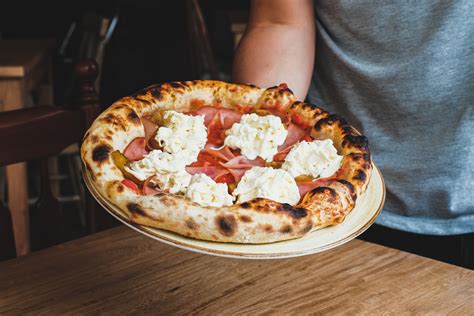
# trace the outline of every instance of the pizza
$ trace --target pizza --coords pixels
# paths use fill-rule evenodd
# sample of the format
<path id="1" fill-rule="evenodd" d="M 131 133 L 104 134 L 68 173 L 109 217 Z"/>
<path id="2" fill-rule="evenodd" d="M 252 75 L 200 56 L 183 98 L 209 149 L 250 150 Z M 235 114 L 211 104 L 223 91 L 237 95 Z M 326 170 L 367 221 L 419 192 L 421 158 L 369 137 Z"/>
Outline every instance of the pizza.
<path id="1" fill-rule="evenodd" d="M 124 218 L 129 222 L 170 231 L 192 238 L 220 242 L 260 244 L 298 238 L 313 230 L 341 223 L 353 208 L 358 197 L 366 190 L 372 171 L 371 157 L 367 138 L 336 114 L 331 114 L 317 106 L 296 100 L 290 89 L 284 84 L 266 89 L 250 85 L 228 83 L 208 80 L 198 80 L 154 85 L 114 103 L 95 120 L 83 138 L 81 155 L 85 169 L 94 187 L 102 197 L 119 208 Z"/>

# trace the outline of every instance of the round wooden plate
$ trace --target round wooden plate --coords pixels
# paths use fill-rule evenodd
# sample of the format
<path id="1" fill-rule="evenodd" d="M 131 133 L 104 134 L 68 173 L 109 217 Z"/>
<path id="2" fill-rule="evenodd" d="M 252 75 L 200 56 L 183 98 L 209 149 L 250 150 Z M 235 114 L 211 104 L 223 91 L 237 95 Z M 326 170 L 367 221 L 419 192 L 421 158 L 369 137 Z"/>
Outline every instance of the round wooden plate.
<path id="1" fill-rule="evenodd" d="M 121 222 L 142 234 L 154 239 L 176 247 L 205 254 L 235 258 L 258 259 L 273 259 L 286 258 L 307 255 L 327 250 L 343 244 L 353 239 L 370 227 L 382 209 L 385 198 L 385 187 L 383 177 L 375 164 L 369 184 L 365 193 L 357 199 L 355 207 L 342 224 L 313 231 L 301 238 L 292 240 L 266 244 L 240 244 L 213 242 L 194 239 L 171 232 L 128 222 L 125 216 L 119 208 L 102 197 L 94 187 L 87 172 L 83 173 L 84 180 L 88 188 L 100 205 Z"/>

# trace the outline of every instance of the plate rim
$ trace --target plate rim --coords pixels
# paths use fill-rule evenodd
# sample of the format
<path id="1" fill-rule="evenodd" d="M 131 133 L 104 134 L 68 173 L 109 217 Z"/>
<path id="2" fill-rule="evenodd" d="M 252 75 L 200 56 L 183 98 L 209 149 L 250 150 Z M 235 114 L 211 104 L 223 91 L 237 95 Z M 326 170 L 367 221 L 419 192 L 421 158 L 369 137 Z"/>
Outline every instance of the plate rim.
<path id="1" fill-rule="evenodd" d="M 365 224 L 356 231 L 344 238 L 320 247 L 304 250 L 292 252 L 264 253 L 246 253 L 231 251 L 213 249 L 183 242 L 154 232 L 153 230 L 161 231 L 165 231 L 159 228 L 150 228 L 136 223 L 130 222 L 121 214 L 117 214 L 115 210 L 110 210 L 106 202 L 101 200 L 103 198 L 93 184 L 87 171 L 83 168 L 82 173 L 83 179 L 89 191 L 94 198 L 106 211 L 123 224 L 148 237 L 174 247 L 203 254 L 212 255 L 222 257 L 240 259 L 264 259 L 268 260 L 275 259 L 282 259 L 314 254 L 334 248 L 350 241 L 363 233 L 373 224 L 383 208 L 385 202 L 386 194 L 385 180 L 379 168 L 372 162 L 373 170 L 377 170 L 382 186 L 382 195 L 377 210 Z M 188 237 L 179 235 L 182 239 L 193 239 Z M 175 234 L 177 233 L 167 231 L 165 232 Z M 227 243 L 213 242 L 219 244 L 225 244 Z M 282 243 L 288 242 L 287 241 L 278 241 Z M 372 172 L 370 182 L 374 174 Z"/>

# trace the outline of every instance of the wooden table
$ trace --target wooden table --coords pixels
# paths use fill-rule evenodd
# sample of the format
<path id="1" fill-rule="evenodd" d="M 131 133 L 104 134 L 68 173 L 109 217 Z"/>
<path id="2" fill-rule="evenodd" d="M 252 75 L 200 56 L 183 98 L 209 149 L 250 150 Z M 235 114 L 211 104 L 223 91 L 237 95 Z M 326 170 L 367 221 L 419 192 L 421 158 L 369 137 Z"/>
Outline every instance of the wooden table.
<path id="1" fill-rule="evenodd" d="M 43 104 L 53 105 L 52 71 L 51 62 L 54 41 L 50 39 L 17 39 L 13 40 L 0 40 L 0 110 L 13 110 L 25 107 L 28 101 L 28 94 L 35 89 L 38 93 L 39 101 Z M 26 163 L 18 163 L 6 167 L 7 174 L 9 207 L 11 212 L 17 255 L 24 255 L 30 251 L 28 206 L 27 173 Z"/>
<path id="2" fill-rule="evenodd" d="M 228 259 L 193 253 L 166 245 L 143 236 L 125 227 L 119 227 L 12 260 L 0 263 L 0 315 L 19 314 L 89 314 L 93 313 L 122 314 L 136 313 L 145 314 L 262 314 L 297 314 L 318 313 L 345 314 L 421 313 L 465 315 L 474 312 L 474 271 L 461 268 L 359 240 L 355 240 L 333 250 L 309 256 L 290 259 L 265 261 Z"/>

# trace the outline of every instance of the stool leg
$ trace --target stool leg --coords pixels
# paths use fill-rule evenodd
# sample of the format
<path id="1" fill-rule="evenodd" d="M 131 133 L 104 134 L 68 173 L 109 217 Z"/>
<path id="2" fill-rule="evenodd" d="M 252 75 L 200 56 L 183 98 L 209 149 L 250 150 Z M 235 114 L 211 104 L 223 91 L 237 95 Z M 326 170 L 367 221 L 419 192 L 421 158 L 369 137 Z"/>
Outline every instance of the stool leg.
<path id="1" fill-rule="evenodd" d="M 30 252 L 30 228 L 28 208 L 27 167 L 26 163 L 17 163 L 6 167 L 8 194 L 8 200 L 14 233 L 17 256 L 24 255 Z M 0 80 L 0 97 L 3 101 L 3 109 L 6 111 L 18 109 L 25 107 L 26 102 L 28 95 L 24 79 L 10 79 L 8 80 Z"/>
<path id="2" fill-rule="evenodd" d="M 30 242 L 28 201 L 27 174 L 27 167 L 26 163 L 19 163 L 7 166 L 6 171 L 7 175 L 8 195 L 8 203 L 11 213 L 11 217 L 15 241 L 15 245 L 17 256 L 25 255 L 30 252 Z"/>

